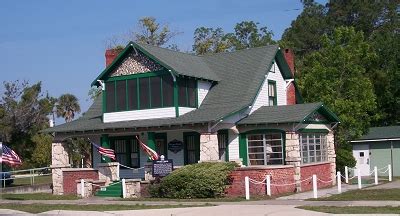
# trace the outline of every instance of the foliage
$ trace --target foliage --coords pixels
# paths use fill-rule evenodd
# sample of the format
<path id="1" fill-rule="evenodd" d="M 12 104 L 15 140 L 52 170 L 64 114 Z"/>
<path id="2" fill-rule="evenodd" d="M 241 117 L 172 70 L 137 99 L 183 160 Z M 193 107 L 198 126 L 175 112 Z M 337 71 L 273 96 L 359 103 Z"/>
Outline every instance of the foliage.
<path id="1" fill-rule="evenodd" d="M 67 151 L 70 158 L 71 163 L 73 167 L 78 167 L 81 163 L 82 158 L 84 163 L 84 164 L 87 168 L 91 167 L 92 156 L 91 151 L 91 145 L 86 139 L 82 138 L 70 138 L 65 140 L 66 148 Z"/>
<path id="2" fill-rule="evenodd" d="M 215 28 L 217 29 L 202 27 L 200 27 L 195 30 L 194 35 L 194 41 L 193 50 L 197 53 L 195 54 L 201 55 L 207 53 L 216 53 L 223 52 L 230 48 L 230 44 L 229 42 L 225 37 L 225 35 L 222 29 L 223 28 Z"/>
<path id="3" fill-rule="evenodd" d="M 225 186 L 229 184 L 228 174 L 238 165 L 236 163 L 212 162 L 204 162 L 206 163 L 201 163 L 185 166 L 174 171 L 170 174 L 162 179 L 159 183 L 152 185 L 149 190 L 151 195 L 154 197 L 177 198 L 212 198 L 225 196 L 224 195 Z"/>
<path id="4" fill-rule="evenodd" d="M 100 87 L 93 86 L 90 90 L 89 89 L 88 95 L 93 102 L 97 97 L 101 95 L 102 91 Z"/>
<path id="5" fill-rule="evenodd" d="M 53 138 L 51 135 L 45 134 L 35 134 L 32 138 L 33 143 L 35 144 L 35 148 L 32 155 L 31 160 L 31 164 L 35 167 L 45 167 L 50 165 L 51 163 L 52 142 Z"/>
<path id="6" fill-rule="evenodd" d="M 276 43 L 272 38 L 273 34 L 271 30 L 270 32 L 267 27 L 258 27 L 259 22 L 258 24 L 253 21 L 242 21 L 244 22 L 237 23 L 234 29 L 234 32 L 225 34 L 222 28 L 212 28 L 200 27 L 195 30 L 194 35 L 194 41 L 193 50 L 196 54 L 217 53 L 235 50 L 239 50 L 248 48 L 255 47 L 263 46 Z"/>
<path id="7" fill-rule="evenodd" d="M 266 26 L 262 27 L 258 27 L 259 23 L 255 23 L 254 21 L 242 21 L 244 22 L 237 23 L 234 29 L 234 33 L 227 33 L 226 37 L 232 45 L 232 50 L 239 50 L 248 48 L 257 47 L 268 45 L 277 43 L 272 39 L 273 34 Z"/>
<path id="8" fill-rule="evenodd" d="M 0 134 L 12 149 L 20 155 L 26 167 L 29 167 L 29 160 L 36 146 L 32 138 L 39 131 L 48 127 L 48 116 L 52 111 L 56 99 L 49 96 L 48 95 L 44 96 L 41 91 L 41 82 L 31 85 L 25 81 L 21 82 L 17 80 L 13 82 L 4 82 L 4 88 L 5 90 L 0 101 Z"/>
<path id="9" fill-rule="evenodd" d="M 57 117 L 62 117 L 64 118 L 66 122 L 71 122 L 74 118 L 76 113 L 80 113 L 81 110 L 80 107 L 78 100 L 75 95 L 69 94 L 62 94 L 58 99 L 56 107 L 57 109 Z"/>
<path id="10" fill-rule="evenodd" d="M 351 148 L 343 148 L 343 146 L 342 147 L 337 149 L 336 152 L 336 169 L 342 173 L 345 173 L 345 166 L 351 167 L 355 167 L 356 165 L 356 161 L 352 153 L 351 146 L 348 144 L 343 144 L 343 145 L 347 145 Z"/>

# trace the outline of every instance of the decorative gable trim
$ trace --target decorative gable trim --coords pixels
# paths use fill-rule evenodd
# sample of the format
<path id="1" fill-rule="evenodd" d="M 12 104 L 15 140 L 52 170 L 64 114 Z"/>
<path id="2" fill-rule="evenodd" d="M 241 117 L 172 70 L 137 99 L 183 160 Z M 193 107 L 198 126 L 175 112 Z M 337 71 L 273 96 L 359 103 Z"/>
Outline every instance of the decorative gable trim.
<path id="1" fill-rule="evenodd" d="M 325 124 L 329 123 L 334 122 L 340 123 L 340 120 L 336 114 L 335 114 L 323 104 L 322 104 L 319 106 L 312 112 L 303 118 L 302 122 L 300 123 L 316 123 Z"/>
<path id="2" fill-rule="evenodd" d="M 154 71 L 159 71 L 163 69 L 164 68 L 160 65 L 151 60 L 143 54 L 140 52 L 136 52 L 132 51 L 127 54 L 127 55 L 117 67 L 111 72 L 110 71 L 109 77 L 113 77 L 120 76 L 129 75 Z"/>

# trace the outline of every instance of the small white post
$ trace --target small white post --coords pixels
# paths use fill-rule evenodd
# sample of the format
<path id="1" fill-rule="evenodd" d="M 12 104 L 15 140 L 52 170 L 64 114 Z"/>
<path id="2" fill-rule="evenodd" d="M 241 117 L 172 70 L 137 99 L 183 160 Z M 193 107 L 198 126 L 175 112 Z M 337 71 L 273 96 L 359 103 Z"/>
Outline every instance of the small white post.
<path id="1" fill-rule="evenodd" d="M 266 178 L 267 183 L 266 181 L 267 185 L 267 195 L 270 196 L 271 196 L 271 184 L 270 180 L 271 182 L 270 175 L 267 175 Z"/>
<path id="2" fill-rule="evenodd" d="M 316 200 L 317 196 L 317 177 L 314 173 L 312 177 L 313 183 L 313 198 L 315 198 Z"/>
<path id="3" fill-rule="evenodd" d="M 392 179 L 392 169 L 391 164 L 388 164 L 388 170 L 389 180 L 391 183 Z"/>
<path id="4" fill-rule="evenodd" d="M 249 200 L 250 198 L 249 183 L 249 178 L 247 175 L 245 178 L 245 192 L 246 200 Z"/>
<path id="5" fill-rule="evenodd" d="M 84 189 L 85 191 L 84 183 L 84 179 L 81 179 L 80 184 L 81 182 L 81 195 L 83 199 L 85 195 Z"/>
<path id="6" fill-rule="evenodd" d="M 374 168 L 374 173 L 375 185 L 378 185 L 378 170 L 376 166 Z"/>
<path id="7" fill-rule="evenodd" d="M 348 168 L 349 167 L 345 166 L 345 183 L 348 184 L 349 182 L 348 172 Z"/>
<path id="8" fill-rule="evenodd" d="M 361 170 L 359 169 L 357 169 L 358 184 L 358 189 L 361 189 L 362 188 L 361 175 Z"/>
<path id="9" fill-rule="evenodd" d="M 122 180 L 122 194 L 123 198 L 126 198 L 126 183 L 124 177 Z"/>
<path id="10" fill-rule="evenodd" d="M 84 168 L 84 161 L 82 157 L 81 162 L 81 168 Z"/>
<path id="11" fill-rule="evenodd" d="M 342 193 L 341 184 L 341 174 L 339 170 L 337 173 L 337 182 L 338 192 L 339 194 Z"/>

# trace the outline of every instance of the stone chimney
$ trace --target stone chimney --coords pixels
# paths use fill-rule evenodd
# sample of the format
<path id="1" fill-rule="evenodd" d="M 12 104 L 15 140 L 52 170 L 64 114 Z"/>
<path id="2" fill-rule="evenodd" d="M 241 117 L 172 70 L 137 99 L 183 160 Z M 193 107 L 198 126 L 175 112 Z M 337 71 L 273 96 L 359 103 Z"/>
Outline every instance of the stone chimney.
<path id="1" fill-rule="evenodd" d="M 106 62 L 106 67 L 108 67 L 119 54 L 120 52 L 120 50 L 114 49 L 108 49 L 110 50 L 106 50 L 105 54 Z"/>
<path id="2" fill-rule="evenodd" d="M 286 91 L 287 95 L 287 105 L 291 105 L 296 104 L 296 88 L 293 81 L 289 81 L 291 82 L 287 85 Z M 293 77 L 294 77 L 295 73 L 294 59 L 294 55 L 293 50 L 287 48 L 283 50 L 283 52 L 286 62 L 287 62 Z"/>

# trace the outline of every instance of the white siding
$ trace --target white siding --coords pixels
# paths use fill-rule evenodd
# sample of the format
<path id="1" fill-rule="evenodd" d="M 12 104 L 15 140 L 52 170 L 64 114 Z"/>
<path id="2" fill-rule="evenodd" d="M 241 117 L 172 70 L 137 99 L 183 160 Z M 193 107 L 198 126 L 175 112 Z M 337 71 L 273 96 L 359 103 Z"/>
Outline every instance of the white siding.
<path id="1" fill-rule="evenodd" d="M 197 82 L 198 86 L 198 105 L 200 106 L 203 101 L 208 93 L 211 86 L 211 82 L 203 81 L 198 80 L 200 81 Z"/>
<path id="2" fill-rule="evenodd" d="M 230 129 L 228 134 L 229 140 L 228 148 L 229 154 L 229 161 L 234 161 L 239 160 L 239 138 L 238 134 L 235 133 L 231 130 Z"/>
<path id="3" fill-rule="evenodd" d="M 176 116 L 175 109 L 174 107 L 168 107 L 166 108 L 162 108 L 150 109 L 142 110 L 126 111 L 122 112 L 104 113 L 103 120 L 105 123 L 112 122 L 124 121 L 135 120 L 149 119 L 164 118 L 169 118 L 174 117 Z"/>
<path id="4" fill-rule="evenodd" d="M 272 67 L 271 70 L 268 75 L 267 79 L 276 81 L 277 95 L 277 105 L 287 105 L 286 88 L 286 82 L 283 77 L 278 66 L 277 66 L 276 62 L 275 62 Z M 266 105 L 268 105 L 268 100 L 267 103 Z"/>
<path id="5" fill-rule="evenodd" d="M 179 115 L 183 115 L 187 113 L 196 109 L 196 108 L 183 107 L 179 107 Z"/>
<path id="6" fill-rule="evenodd" d="M 283 77 L 279 69 L 279 68 L 275 62 L 272 66 L 270 71 L 264 81 L 257 95 L 252 107 L 250 111 L 250 114 L 262 106 L 267 106 L 269 105 L 268 100 L 268 80 L 274 81 L 276 82 L 277 98 L 277 105 L 287 105 L 286 90 L 286 82 Z"/>

